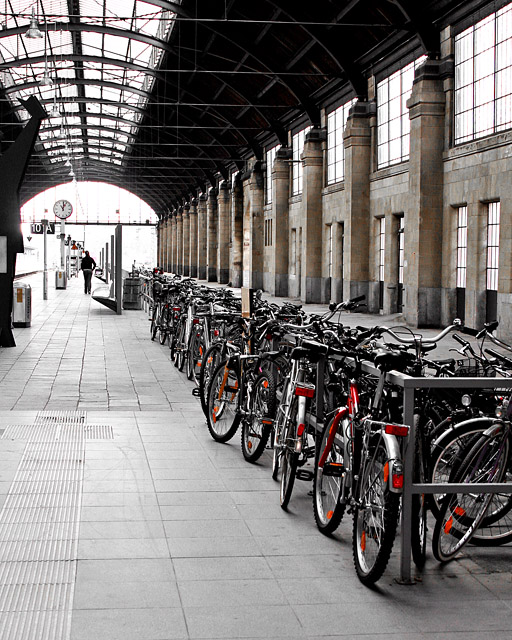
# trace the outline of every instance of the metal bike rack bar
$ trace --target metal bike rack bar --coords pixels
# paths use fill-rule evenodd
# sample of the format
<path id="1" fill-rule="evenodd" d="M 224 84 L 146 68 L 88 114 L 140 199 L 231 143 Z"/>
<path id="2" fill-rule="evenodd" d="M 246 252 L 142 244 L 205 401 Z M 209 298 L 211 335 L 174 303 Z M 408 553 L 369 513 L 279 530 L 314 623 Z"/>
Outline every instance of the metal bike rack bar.
<path id="1" fill-rule="evenodd" d="M 387 374 L 387 378 L 390 383 L 404 388 L 403 411 L 403 422 L 410 427 L 409 435 L 404 457 L 404 484 L 402 498 L 401 553 L 400 566 L 400 577 L 399 582 L 403 584 L 415 584 L 411 576 L 411 532 L 412 498 L 413 494 L 458 493 L 470 493 L 476 490 L 480 493 L 512 493 L 512 483 L 468 483 L 464 484 L 444 483 L 416 484 L 412 482 L 414 467 L 414 447 L 408 445 L 414 442 L 415 433 L 414 416 L 414 402 L 416 389 L 443 389 L 458 388 L 471 389 L 496 388 L 512 390 L 512 379 L 483 377 L 475 378 L 454 377 L 450 378 L 414 378 L 394 371 Z"/>

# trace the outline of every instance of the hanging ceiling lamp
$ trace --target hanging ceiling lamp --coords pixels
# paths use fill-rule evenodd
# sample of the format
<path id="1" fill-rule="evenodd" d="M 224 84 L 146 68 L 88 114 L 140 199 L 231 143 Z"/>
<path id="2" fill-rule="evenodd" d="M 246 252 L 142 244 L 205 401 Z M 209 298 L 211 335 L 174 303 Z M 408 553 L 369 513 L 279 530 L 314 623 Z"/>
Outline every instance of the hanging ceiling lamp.
<path id="1" fill-rule="evenodd" d="M 60 112 L 59 108 L 58 108 L 56 100 L 56 96 L 54 95 L 53 105 L 51 110 L 49 114 L 48 113 L 49 117 L 58 117 L 61 115 Z"/>
<path id="2" fill-rule="evenodd" d="M 34 39 L 43 37 L 43 33 L 39 29 L 35 13 L 34 7 L 32 7 L 32 14 L 28 31 L 25 33 L 25 37 Z"/>
<path id="3" fill-rule="evenodd" d="M 39 80 L 39 85 L 44 86 L 49 86 L 53 85 L 53 81 L 50 75 L 49 74 L 47 67 L 45 67 L 44 73 L 40 81 Z"/>

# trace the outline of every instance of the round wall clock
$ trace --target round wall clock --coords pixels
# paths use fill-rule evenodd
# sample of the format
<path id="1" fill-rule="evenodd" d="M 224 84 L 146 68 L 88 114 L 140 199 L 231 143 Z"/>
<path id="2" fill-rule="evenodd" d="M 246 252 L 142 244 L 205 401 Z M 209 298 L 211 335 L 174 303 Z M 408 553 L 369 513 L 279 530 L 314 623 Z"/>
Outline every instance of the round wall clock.
<path id="1" fill-rule="evenodd" d="M 55 216 L 61 219 L 65 219 L 72 215 L 73 209 L 72 205 L 69 201 L 65 200 L 59 200 L 55 202 L 53 209 Z"/>

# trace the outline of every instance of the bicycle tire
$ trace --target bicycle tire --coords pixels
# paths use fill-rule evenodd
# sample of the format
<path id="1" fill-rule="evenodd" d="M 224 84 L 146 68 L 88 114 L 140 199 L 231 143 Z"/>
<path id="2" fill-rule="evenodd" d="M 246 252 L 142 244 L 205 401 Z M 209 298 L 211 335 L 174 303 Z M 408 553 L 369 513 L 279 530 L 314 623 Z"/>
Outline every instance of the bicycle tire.
<path id="1" fill-rule="evenodd" d="M 360 481 L 354 514 L 352 543 L 354 564 L 358 578 L 364 585 L 372 585 L 380 579 L 387 567 L 394 543 L 399 515 L 400 494 L 391 492 L 385 478 L 387 459 L 387 451 L 381 438 L 376 435 L 370 444 L 366 458 L 361 464 Z"/>
<path id="2" fill-rule="evenodd" d="M 264 371 L 255 380 L 249 401 L 248 414 L 242 421 L 241 438 L 241 448 L 245 460 L 251 463 L 257 462 L 263 453 L 267 444 L 271 429 L 270 425 L 275 416 L 276 408 L 276 385 L 274 377 L 270 371 Z"/>
<path id="3" fill-rule="evenodd" d="M 194 381 L 195 384 L 198 385 L 203 356 L 205 351 L 204 344 L 204 330 L 202 326 L 193 327 L 189 340 L 189 344 L 187 360 L 187 376 L 189 380 Z"/>
<path id="4" fill-rule="evenodd" d="M 313 484 L 313 508 L 315 521 L 319 531 L 325 535 L 330 535 L 340 526 L 345 510 L 345 504 L 340 502 L 343 488 L 344 476 L 324 475 L 323 471 L 326 463 L 334 465 L 344 464 L 344 451 L 343 430 L 348 428 L 348 419 L 336 415 L 325 425 L 320 438 L 320 444 L 315 457 L 315 464 Z M 336 431 L 340 435 L 338 439 L 333 439 L 329 447 L 329 439 L 335 435 L 332 430 Z M 324 464 L 320 466 L 321 460 Z"/>
<path id="5" fill-rule="evenodd" d="M 238 368 L 228 367 L 227 363 L 221 363 L 217 368 L 213 374 L 208 396 L 207 426 L 211 436 L 215 440 L 223 443 L 229 441 L 235 434 L 241 421 L 241 416 L 238 410 L 238 398 L 241 386 L 241 377 Z"/>
<path id="6" fill-rule="evenodd" d="M 168 336 L 168 332 L 166 326 L 160 326 L 159 333 L 159 341 L 160 345 L 164 346 Z"/>
<path id="7" fill-rule="evenodd" d="M 414 563 L 420 568 L 424 566 L 426 558 L 427 534 L 427 503 L 425 494 L 412 494 L 412 501 L 411 524 L 411 550 Z M 414 466 L 413 483 L 425 483 L 427 475 L 423 436 L 421 430 L 422 426 L 420 420 L 420 416 L 416 413 L 414 416 L 415 427 L 414 458 Z"/>
<path id="8" fill-rule="evenodd" d="M 175 347 L 174 364 L 177 369 L 181 372 L 183 370 L 185 362 L 185 353 L 186 347 L 185 342 L 186 320 L 183 318 L 179 323 Z"/>
<path id="9" fill-rule="evenodd" d="M 283 447 L 280 462 L 281 479 L 280 480 L 280 505 L 283 510 L 287 510 L 290 499 L 293 491 L 299 459 L 299 454 L 295 450 L 296 437 L 297 432 L 298 398 L 294 395 L 289 414 L 290 418 L 284 428 L 283 437 Z"/>
<path id="10" fill-rule="evenodd" d="M 453 424 L 435 439 L 430 448 L 428 470 L 428 481 L 435 483 L 447 482 L 454 469 L 460 465 L 462 452 L 467 449 L 469 443 L 474 444 L 481 434 L 496 421 L 492 418 L 483 418 L 479 419 L 473 419 Z M 437 520 L 440 510 L 440 503 L 444 494 L 430 494 L 428 501 L 428 505 L 433 515 Z"/>
<path id="11" fill-rule="evenodd" d="M 208 395 L 211 378 L 213 373 L 220 363 L 225 361 L 223 354 L 224 344 L 221 342 L 216 342 L 209 347 L 204 356 L 199 378 L 199 395 L 203 412 L 206 418 L 208 411 Z"/>
<path id="12" fill-rule="evenodd" d="M 277 407 L 275 420 L 272 431 L 272 445 L 273 449 L 272 456 L 272 478 L 277 481 L 279 476 L 280 464 L 280 459 L 282 452 L 282 436 L 287 416 L 285 401 L 287 401 L 289 379 L 285 378 L 282 387 L 282 391 L 281 400 Z"/>
<path id="13" fill-rule="evenodd" d="M 478 494 L 474 492 L 470 494 L 463 494 L 451 493 L 444 496 L 439 516 L 436 521 L 432 539 L 432 549 L 435 558 L 441 562 L 449 562 L 468 543 L 479 528 L 485 516 L 493 497 L 491 493 Z M 450 482 L 454 482 L 459 484 L 471 482 L 499 482 L 505 473 L 510 449 L 508 434 L 500 432 L 496 435 L 482 435 L 475 444 L 467 449 L 460 466 L 450 478 Z"/>
<path id="14" fill-rule="evenodd" d="M 154 341 L 156 337 L 159 328 L 160 318 L 160 309 L 159 305 L 156 305 L 154 311 L 151 323 L 150 332 L 151 330 L 151 340 Z"/>

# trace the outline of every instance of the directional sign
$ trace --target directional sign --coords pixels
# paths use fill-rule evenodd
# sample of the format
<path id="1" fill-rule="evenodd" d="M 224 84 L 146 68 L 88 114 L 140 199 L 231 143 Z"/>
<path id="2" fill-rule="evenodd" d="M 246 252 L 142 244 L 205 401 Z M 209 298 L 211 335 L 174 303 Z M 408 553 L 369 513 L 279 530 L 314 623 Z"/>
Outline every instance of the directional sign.
<path id="1" fill-rule="evenodd" d="M 44 232 L 44 227 L 42 223 L 32 223 L 31 226 L 31 233 L 34 234 L 43 234 Z M 46 226 L 46 233 L 49 234 L 55 234 L 55 223 L 53 222 L 48 222 Z"/>

